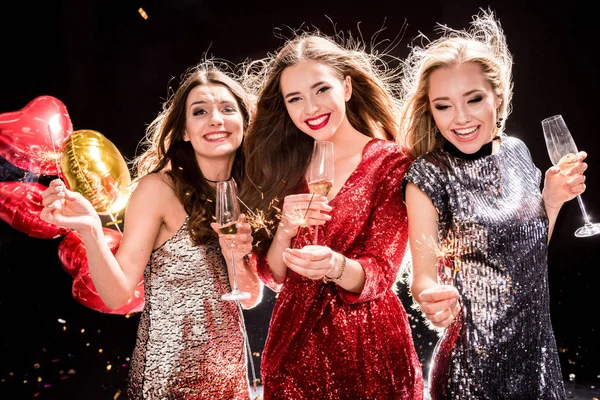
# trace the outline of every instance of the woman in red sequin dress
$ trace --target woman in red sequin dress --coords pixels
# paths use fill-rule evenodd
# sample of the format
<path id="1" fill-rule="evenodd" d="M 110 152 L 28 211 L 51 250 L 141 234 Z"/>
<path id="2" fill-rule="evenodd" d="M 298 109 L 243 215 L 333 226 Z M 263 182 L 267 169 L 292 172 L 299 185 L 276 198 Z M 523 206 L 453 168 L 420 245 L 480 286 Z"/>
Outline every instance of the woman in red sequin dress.
<path id="1" fill-rule="evenodd" d="M 247 134 L 244 149 L 248 179 L 255 185 L 245 185 L 243 195 L 251 207 L 265 213 L 266 227 L 256 232 L 258 269 L 261 280 L 278 293 L 262 358 L 261 369 L 265 399 L 421 399 L 423 395 L 422 371 L 413 343 L 406 313 L 394 289 L 407 242 L 407 221 L 405 207 L 399 188 L 409 164 L 406 153 L 393 142 L 397 135 L 396 104 L 387 80 L 374 65 L 374 58 L 364 51 L 348 49 L 319 34 L 305 33 L 288 42 L 274 58 L 254 62 L 249 82 L 261 78 L 255 119 Z M 334 184 L 327 196 L 310 195 L 306 177 L 314 141 L 334 142 Z M 312 242 L 314 225 L 319 227 L 318 242 Z"/>

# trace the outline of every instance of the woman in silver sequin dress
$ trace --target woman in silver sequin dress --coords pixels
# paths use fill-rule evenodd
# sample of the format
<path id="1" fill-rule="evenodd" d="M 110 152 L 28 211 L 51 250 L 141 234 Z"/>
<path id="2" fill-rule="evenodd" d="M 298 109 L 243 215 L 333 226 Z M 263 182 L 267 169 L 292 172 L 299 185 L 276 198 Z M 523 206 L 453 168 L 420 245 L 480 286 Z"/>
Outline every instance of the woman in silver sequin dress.
<path id="1" fill-rule="evenodd" d="M 416 158 L 405 178 L 403 185 L 409 218 L 409 238 L 412 257 L 412 294 L 430 324 L 440 329 L 441 337 L 435 348 L 429 378 L 431 399 L 562 399 L 566 398 L 557 349 L 550 319 L 547 262 L 547 245 L 561 205 L 584 191 L 585 153 L 577 154 L 577 161 L 561 174 L 558 168 L 550 168 L 545 175 L 544 189 L 540 193 L 541 173 L 533 163 L 529 152 L 523 141 L 502 132 L 512 96 L 511 57 L 501 28 L 492 11 L 483 11 L 473 19 L 470 30 L 456 31 L 447 27 L 443 36 L 423 47 L 415 47 L 407 59 L 403 85 L 406 95 L 402 119 L 412 155 Z"/>
<path id="2" fill-rule="evenodd" d="M 148 148 L 137 160 L 138 182 L 126 211 L 124 233 L 118 252 L 113 256 L 103 237 L 102 224 L 92 205 L 78 193 L 68 190 L 60 180 L 54 181 L 44 193 L 44 208 L 40 216 L 48 222 L 79 231 L 85 243 L 90 272 L 97 291 L 107 306 L 117 310 L 130 299 L 143 274 L 144 284 L 144 308 L 140 319 L 136 344 L 130 367 L 128 394 L 130 399 L 250 399 L 241 310 L 237 303 L 221 300 L 221 295 L 230 291 L 231 255 L 229 240 L 214 233 L 217 227 L 211 224 L 215 210 L 215 181 L 229 179 L 240 181 L 243 175 L 243 162 L 240 146 L 250 118 L 250 103 L 244 90 L 231 76 L 209 61 L 188 70 L 181 85 L 164 106 L 163 110 L 148 128 Z M 238 223 L 238 233 L 234 236 L 237 279 L 240 290 L 251 292 L 251 297 L 240 302 L 247 309 L 260 301 L 261 284 L 254 270 L 243 261 L 251 249 L 250 227 L 242 215 Z"/>

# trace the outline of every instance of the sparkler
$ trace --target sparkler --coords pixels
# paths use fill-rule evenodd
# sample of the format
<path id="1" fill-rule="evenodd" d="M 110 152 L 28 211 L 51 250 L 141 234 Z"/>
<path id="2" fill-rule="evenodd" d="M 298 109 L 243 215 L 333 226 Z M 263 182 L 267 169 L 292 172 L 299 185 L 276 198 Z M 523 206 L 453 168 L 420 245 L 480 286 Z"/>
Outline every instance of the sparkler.
<path id="1" fill-rule="evenodd" d="M 294 207 L 290 213 L 285 215 L 292 223 L 297 224 L 299 228 L 308 226 L 306 219 L 308 211 L 310 210 L 310 206 L 316 193 L 313 192 L 310 199 L 308 204 L 306 210 L 303 215 L 302 214 L 302 210 L 298 207 Z M 292 243 L 291 248 L 295 248 L 297 238 L 297 234 Z M 303 216 L 299 219 L 300 214 L 301 215 Z"/>
<path id="2" fill-rule="evenodd" d="M 442 268 L 449 269 L 452 271 L 450 279 L 450 284 L 454 285 L 456 277 L 461 270 L 460 266 L 462 262 L 458 248 L 457 241 L 454 237 L 450 237 L 443 241 L 445 243 L 439 244 L 430 237 L 428 238 L 423 235 L 423 239 L 426 245 L 431 248 L 434 254 L 438 258 Z"/>
<path id="3" fill-rule="evenodd" d="M 251 210 L 239 197 L 237 197 L 238 201 L 246 208 L 253 218 L 249 218 L 248 221 L 251 226 L 256 229 L 263 227 L 267 231 L 269 238 L 273 238 L 273 235 L 266 225 L 265 221 L 266 217 L 264 211 L 260 210 L 256 213 Z M 279 210 L 272 204 L 277 200 L 276 198 L 271 201 L 269 208 L 273 208 Z"/>

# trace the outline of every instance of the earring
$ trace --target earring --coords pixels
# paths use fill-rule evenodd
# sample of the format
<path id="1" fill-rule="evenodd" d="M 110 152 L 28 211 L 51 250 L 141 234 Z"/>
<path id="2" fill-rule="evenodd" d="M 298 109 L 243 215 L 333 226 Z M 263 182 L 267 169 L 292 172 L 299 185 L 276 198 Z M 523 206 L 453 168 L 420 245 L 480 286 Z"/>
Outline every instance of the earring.
<path id="1" fill-rule="evenodd" d="M 497 122 L 496 123 L 497 128 L 501 128 L 503 119 L 502 117 L 499 117 Z"/>

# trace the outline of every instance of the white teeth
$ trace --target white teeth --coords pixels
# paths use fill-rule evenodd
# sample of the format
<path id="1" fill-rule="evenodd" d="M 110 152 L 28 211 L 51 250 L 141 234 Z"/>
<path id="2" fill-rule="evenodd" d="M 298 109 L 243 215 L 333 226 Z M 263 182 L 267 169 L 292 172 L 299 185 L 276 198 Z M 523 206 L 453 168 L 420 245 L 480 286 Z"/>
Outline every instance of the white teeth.
<path id="1" fill-rule="evenodd" d="M 216 140 L 221 139 L 227 137 L 228 133 L 215 133 L 213 134 L 209 134 L 205 135 L 205 138 L 208 140 Z"/>
<path id="2" fill-rule="evenodd" d="M 327 115 L 323 115 L 323 116 L 315 120 L 313 120 L 307 121 L 307 124 L 314 126 L 318 125 L 325 121 L 325 119 L 329 116 Z"/>
<path id="3" fill-rule="evenodd" d="M 478 127 L 472 127 L 474 128 L 458 129 L 454 130 L 455 133 L 461 135 L 467 135 L 477 131 Z"/>

